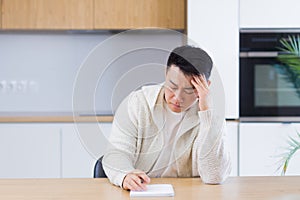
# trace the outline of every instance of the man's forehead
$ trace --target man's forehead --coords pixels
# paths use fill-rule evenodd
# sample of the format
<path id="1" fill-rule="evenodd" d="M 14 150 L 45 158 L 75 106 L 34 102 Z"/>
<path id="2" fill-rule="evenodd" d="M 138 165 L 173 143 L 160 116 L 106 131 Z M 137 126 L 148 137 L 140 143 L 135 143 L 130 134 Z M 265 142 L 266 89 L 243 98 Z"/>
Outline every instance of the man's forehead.
<path id="1" fill-rule="evenodd" d="M 166 74 L 166 79 L 168 80 L 172 80 L 172 82 L 179 86 L 189 88 L 189 87 L 193 87 L 191 83 L 192 76 L 188 76 L 183 73 L 180 69 L 180 68 L 175 66 L 171 66 L 168 70 Z"/>
<path id="2" fill-rule="evenodd" d="M 191 84 L 190 80 L 186 79 L 182 79 L 177 77 L 168 77 L 166 81 L 174 85 L 184 88 L 193 88 L 192 84 Z"/>

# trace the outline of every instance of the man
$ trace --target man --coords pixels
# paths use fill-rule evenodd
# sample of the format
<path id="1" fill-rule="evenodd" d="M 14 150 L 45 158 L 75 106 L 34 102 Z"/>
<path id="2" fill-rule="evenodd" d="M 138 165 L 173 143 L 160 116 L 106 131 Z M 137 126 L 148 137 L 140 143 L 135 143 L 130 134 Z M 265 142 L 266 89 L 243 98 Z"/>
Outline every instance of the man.
<path id="1" fill-rule="evenodd" d="M 168 59 L 165 81 L 162 85 L 146 86 L 139 90 L 131 93 L 120 105 L 115 116 L 112 128 L 109 147 L 103 159 L 103 168 L 110 181 L 114 184 L 128 190 L 146 190 L 146 184 L 150 183 L 150 177 L 201 177 L 202 181 L 209 184 L 217 184 L 223 182 L 229 174 L 231 169 L 229 154 L 224 144 L 225 128 L 225 121 L 223 117 L 217 116 L 210 104 L 209 100 L 211 83 L 208 79 L 213 65 L 212 60 L 206 52 L 199 48 L 188 46 L 184 46 L 173 49 Z"/>

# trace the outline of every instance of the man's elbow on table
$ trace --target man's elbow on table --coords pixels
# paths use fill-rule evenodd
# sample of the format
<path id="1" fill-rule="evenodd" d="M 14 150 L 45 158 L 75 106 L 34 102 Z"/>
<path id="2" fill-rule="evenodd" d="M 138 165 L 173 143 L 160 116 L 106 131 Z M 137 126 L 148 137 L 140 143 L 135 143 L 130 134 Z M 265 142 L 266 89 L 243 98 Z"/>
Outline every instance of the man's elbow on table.
<path id="1" fill-rule="evenodd" d="M 213 185 L 221 184 L 226 180 L 227 176 L 226 177 L 224 176 L 216 176 L 212 177 L 208 177 L 210 178 L 205 177 L 207 178 L 203 177 L 201 178 L 203 183 Z"/>
<path id="2" fill-rule="evenodd" d="M 203 183 L 208 184 L 221 184 L 227 179 L 230 174 L 231 170 L 231 164 L 225 171 L 219 170 L 221 171 L 216 171 L 212 174 L 206 174 L 202 176 L 201 177 Z"/>

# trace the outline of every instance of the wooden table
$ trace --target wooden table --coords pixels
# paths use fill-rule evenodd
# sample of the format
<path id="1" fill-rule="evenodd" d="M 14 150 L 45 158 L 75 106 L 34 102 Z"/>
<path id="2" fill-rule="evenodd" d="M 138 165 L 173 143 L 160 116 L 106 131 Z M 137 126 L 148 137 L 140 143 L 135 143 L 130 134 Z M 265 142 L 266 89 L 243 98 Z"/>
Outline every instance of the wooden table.
<path id="1" fill-rule="evenodd" d="M 233 177 L 229 178 L 221 185 L 205 185 L 197 178 L 172 178 L 152 179 L 152 183 L 169 183 L 173 185 L 175 190 L 175 197 L 155 198 L 131 198 L 136 200 L 141 199 L 147 200 L 154 199 L 181 199 L 188 200 L 192 199 L 203 200 L 211 200 L 215 199 L 234 200 L 253 199 L 257 200 L 261 199 L 284 200 L 292 200 L 300 199 L 300 177 L 293 176 L 287 177 Z M 116 199 L 130 199 L 129 192 L 121 189 L 115 186 L 111 185 L 107 179 L 0 179 L 0 200 L 20 199 L 29 200 L 38 199 L 48 199 L 55 200 L 59 199 L 66 200 L 98 200 L 107 199 L 111 200 Z"/>

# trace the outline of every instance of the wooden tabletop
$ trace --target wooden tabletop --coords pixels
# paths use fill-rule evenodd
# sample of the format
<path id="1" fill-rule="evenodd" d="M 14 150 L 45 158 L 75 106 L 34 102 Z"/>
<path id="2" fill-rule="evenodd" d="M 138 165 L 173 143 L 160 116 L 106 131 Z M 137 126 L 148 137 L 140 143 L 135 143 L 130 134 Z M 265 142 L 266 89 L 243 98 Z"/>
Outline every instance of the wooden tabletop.
<path id="1" fill-rule="evenodd" d="M 210 200 L 218 199 L 233 200 L 253 199 L 258 200 L 262 199 L 281 200 L 292 200 L 300 199 L 300 176 L 290 176 L 280 177 L 229 177 L 227 181 L 220 185 L 209 185 L 203 184 L 199 178 L 170 178 L 152 179 L 151 183 L 168 183 L 174 185 L 175 197 L 155 198 L 131 198 L 136 200 L 141 199 L 147 200 L 158 199 L 181 199 L 188 200 L 192 199 L 203 200 L 201 199 Z M 19 199 L 26 200 L 43 199 L 80 200 L 99 200 L 130 199 L 129 192 L 115 186 L 111 185 L 107 179 L 0 179 L 0 199 L 11 200 Z"/>

